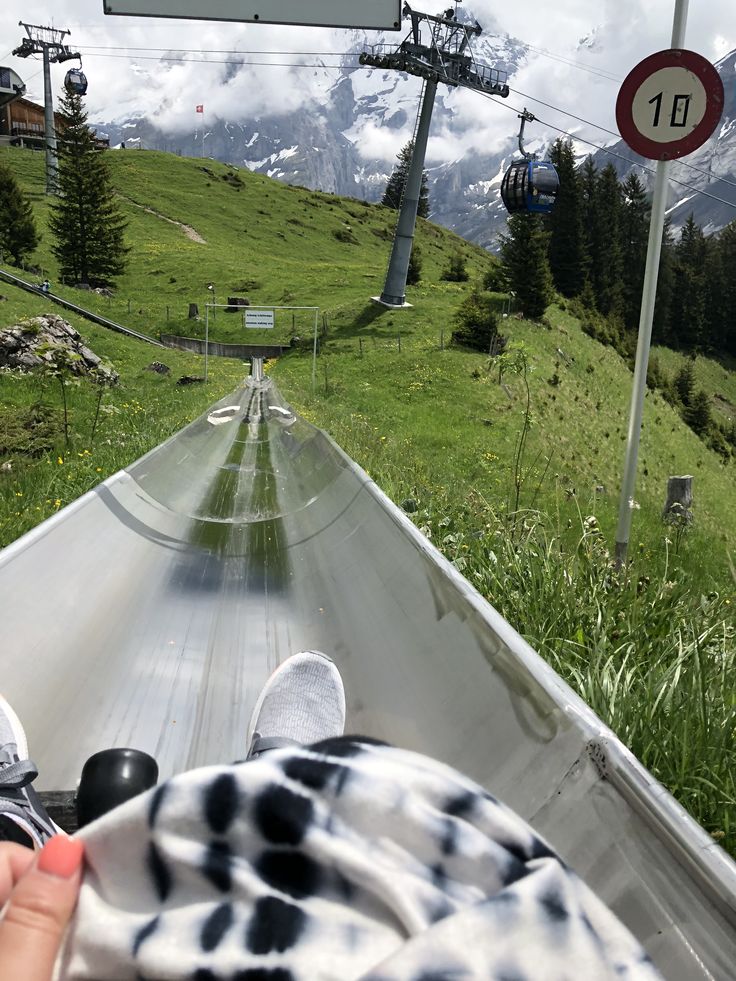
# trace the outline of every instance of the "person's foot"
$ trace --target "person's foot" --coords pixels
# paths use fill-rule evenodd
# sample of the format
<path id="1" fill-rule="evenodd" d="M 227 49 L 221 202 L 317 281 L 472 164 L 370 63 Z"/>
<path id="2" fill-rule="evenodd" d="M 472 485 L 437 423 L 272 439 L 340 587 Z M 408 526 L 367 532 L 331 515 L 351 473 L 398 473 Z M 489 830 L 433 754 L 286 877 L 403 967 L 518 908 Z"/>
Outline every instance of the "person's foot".
<path id="1" fill-rule="evenodd" d="M 42 847 L 49 839 L 57 834 L 59 829 L 52 822 L 31 785 L 38 773 L 35 765 L 28 757 L 27 740 L 21 723 L 11 706 L 0 695 L 0 838 L 15 841 L 35 847 Z"/>
<path id="2" fill-rule="evenodd" d="M 339 670 L 328 656 L 318 651 L 307 651 L 292 655 L 275 670 L 262 689 L 252 714 L 248 731 L 248 759 L 261 755 L 265 751 L 291 745 L 303 745 L 343 735 L 346 715 L 345 694 Z"/>

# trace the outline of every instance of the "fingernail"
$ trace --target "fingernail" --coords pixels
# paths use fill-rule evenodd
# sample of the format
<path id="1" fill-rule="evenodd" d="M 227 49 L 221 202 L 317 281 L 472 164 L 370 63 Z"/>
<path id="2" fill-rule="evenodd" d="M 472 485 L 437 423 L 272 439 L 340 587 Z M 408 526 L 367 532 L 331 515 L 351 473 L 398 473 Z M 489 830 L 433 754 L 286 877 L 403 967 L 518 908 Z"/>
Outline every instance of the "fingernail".
<path id="1" fill-rule="evenodd" d="M 61 834 L 49 840 L 40 852 L 37 868 L 42 872 L 61 878 L 71 878 L 79 869 L 82 859 L 84 848 L 82 842 Z"/>

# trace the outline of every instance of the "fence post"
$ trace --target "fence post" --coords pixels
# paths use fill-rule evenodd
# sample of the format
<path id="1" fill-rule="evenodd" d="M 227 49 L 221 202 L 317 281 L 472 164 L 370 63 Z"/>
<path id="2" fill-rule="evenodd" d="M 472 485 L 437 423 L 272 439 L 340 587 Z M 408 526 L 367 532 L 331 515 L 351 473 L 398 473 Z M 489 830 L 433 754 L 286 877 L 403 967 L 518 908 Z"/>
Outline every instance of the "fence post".
<path id="1" fill-rule="evenodd" d="M 167 305 L 166 308 L 166 321 L 168 324 L 169 320 L 169 305 Z"/>
<path id="2" fill-rule="evenodd" d="M 128 299 L 127 304 L 127 311 L 129 315 L 131 311 L 131 303 L 130 299 Z"/>
<path id="3" fill-rule="evenodd" d="M 359 342 L 360 356 L 362 359 L 363 355 L 363 344 L 362 337 L 359 337 Z"/>

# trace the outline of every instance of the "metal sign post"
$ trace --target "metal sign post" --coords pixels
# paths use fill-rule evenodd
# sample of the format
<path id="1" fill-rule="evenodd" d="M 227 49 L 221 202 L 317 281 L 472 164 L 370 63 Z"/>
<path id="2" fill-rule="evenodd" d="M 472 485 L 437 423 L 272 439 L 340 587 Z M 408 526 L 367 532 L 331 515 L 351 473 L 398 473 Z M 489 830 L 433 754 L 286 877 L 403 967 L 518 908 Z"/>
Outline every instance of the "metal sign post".
<path id="1" fill-rule="evenodd" d="M 642 156 L 658 160 L 653 196 L 632 395 L 615 548 L 616 565 L 620 568 L 626 561 L 630 534 L 647 373 L 668 187 L 669 161 L 691 152 L 706 141 L 715 129 L 723 110 L 723 87 L 719 76 L 711 64 L 697 53 L 682 50 L 687 16 L 688 0 L 676 0 L 672 38 L 672 49 L 654 54 L 636 66 L 623 82 L 617 101 L 616 114 L 620 132 L 629 146 Z"/>
<path id="2" fill-rule="evenodd" d="M 205 307 L 206 314 L 205 319 L 205 350 L 204 354 L 205 358 L 204 369 L 204 381 L 207 382 L 208 378 L 208 362 L 209 340 L 209 309 L 211 304 L 206 302 Z"/>

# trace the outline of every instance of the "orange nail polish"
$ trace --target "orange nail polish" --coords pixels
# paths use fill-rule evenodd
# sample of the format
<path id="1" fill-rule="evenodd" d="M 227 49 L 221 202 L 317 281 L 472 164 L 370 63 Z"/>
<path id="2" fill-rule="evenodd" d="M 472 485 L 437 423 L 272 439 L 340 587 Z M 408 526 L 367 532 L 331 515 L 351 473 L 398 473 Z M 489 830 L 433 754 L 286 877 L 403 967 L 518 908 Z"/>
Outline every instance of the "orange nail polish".
<path id="1" fill-rule="evenodd" d="M 60 878 L 71 878 L 80 867 L 84 849 L 82 842 L 61 834 L 48 841 L 41 851 L 37 866 L 40 871 Z"/>

